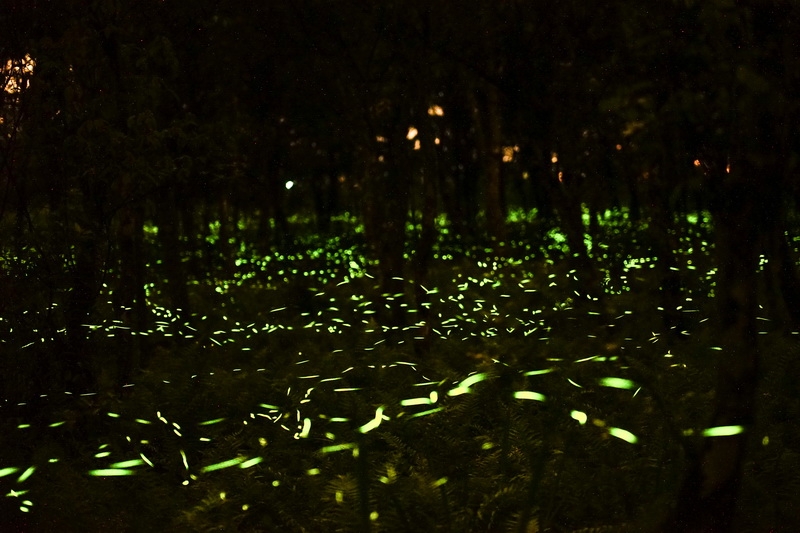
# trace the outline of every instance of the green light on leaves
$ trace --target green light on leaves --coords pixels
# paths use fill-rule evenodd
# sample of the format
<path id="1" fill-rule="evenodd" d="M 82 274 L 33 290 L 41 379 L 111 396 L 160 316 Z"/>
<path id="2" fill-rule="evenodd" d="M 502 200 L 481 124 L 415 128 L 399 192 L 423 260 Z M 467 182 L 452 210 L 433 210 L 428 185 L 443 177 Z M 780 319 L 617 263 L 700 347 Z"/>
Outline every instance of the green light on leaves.
<path id="1" fill-rule="evenodd" d="M 204 473 L 227 468 L 238 465 L 244 462 L 244 458 L 235 458 L 228 460 L 213 464 L 202 468 L 200 471 Z"/>
<path id="2" fill-rule="evenodd" d="M 443 410 L 442 406 L 436 408 L 420 412 L 412 415 L 407 418 L 411 419 L 416 418 L 433 414 Z"/>
<path id="3" fill-rule="evenodd" d="M 132 460 L 123 461 L 111 464 L 110 467 L 114 469 L 124 469 L 133 467 L 143 465 L 145 464 L 143 460 L 139 459 L 134 459 Z"/>
<path id="4" fill-rule="evenodd" d="M 15 473 L 19 471 L 19 468 L 13 467 L 8 467 L 0 469 L 0 477 L 2 477 L 10 475 Z"/>
<path id="5" fill-rule="evenodd" d="M 380 425 L 383 420 L 389 420 L 388 416 L 383 415 L 384 407 L 382 406 L 376 409 L 375 417 L 369 422 L 360 427 L 358 431 L 364 434 L 376 428 Z"/>
<path id="6" fill-rule="evenodd" d="M 534 376 L 541 375 L 553 372 L 556 370 L 553 368 L 548 368 L 550 369 L 537 370 L 526 372 L 522 375 L 527 376 Z"/>
<path id="7" fill-rule="evenodd" d="M 333 453 L 346 450 L 355 448 L 355 443 L 347 443 L 343 444 L 328 446 L 321 448 L 320 452 L 324 454 Z"/>
<path id="8" fill-rule="evenodd" d="M 625 389 L 632 389 L 636 387 L 635 383 L 633 381 L 626 379 L 614 377 L 606 377 L 600 379 L 599 382 L 600 385 L 612 388 Z"/>
<path id="9" fill-rule="evenodd" d="M 99 477 L 111 477 L 130 476 L 135 475 L 135 472 L 127 469 L 110 468 L 108 469 L 102 469 L 90 470 L 88 473 L 89 475 Z"/>
<path id="10" fill-rule="evenodd" d="M 580 424 L 583 425 L 587 422 L 588 419 L 587 414 L 581 411 L 574 410 L 570 412 L 570 416 Z"/>
<path id="11" fill-rule="evenodd" d="M 532 391 L 515 391 L 513 397 L 516 399 L 520 399 L 537 401 L 544 402 L 546 399 L 546 397 L 540 393 Z"/>
<path id="12" fill-rule="evenodd" d="M 208 420 L 200 423 L 197 425 L 204 426 L 213 425 L 221 422 L 225 420 L 225 418 L 218 418 L 216 419 Z"/>
<path id="13" fill-rule="evenodd" d="M 34 472 L 36 468 L 37 467 L 31 466 L 22 473 L 16 481 L 20 483 L 23 482 L 29 478 Z"/>
<path id="14" fill-rule="evenodd" d="M 307 438 L 309 435 L 310 430 L 311 426 L 311 419 L 309 418 L 305 418 L 304 421 L 302 429 L 299 435 L 297 436 L 300 438 Z"/>
<path id="15" fill-rule="evenodd" d="M 456 387 L 447 392 L 449 396 L 456 396 L 469 393 L 471 392 L 470 387 L 475 384 L 488 378 L 490 374 L 484 373 L 478 373 L 468 377 L 464 380 Z"/>
<path id="16" fill-rule="evenodd" d="M 609 434 L 615 437 L 625 441 L 629 443 L 634 444 L 638 442 L 638 438 L 632 433 L 626 430 L 620 428 L 610 427 L 608 429 Z"/>
<path id="17" fill-rule="evenodd" d="M 737 425 L 732 426 L 721 426 L 709 428 L 705 429 L 702 433 L 702 436 L 706 437 L 710 437 L 731 436 L 743 433 L 745 430 L 743 426 Z"/>
<path id="18" fill-rule="evenodd" d="M 244 469 L 249 468 L 264 461 L 264 457 L 254 457 L 254 458 L 244 461 L 240 464 L 239 463 L 239 468 Z"/>

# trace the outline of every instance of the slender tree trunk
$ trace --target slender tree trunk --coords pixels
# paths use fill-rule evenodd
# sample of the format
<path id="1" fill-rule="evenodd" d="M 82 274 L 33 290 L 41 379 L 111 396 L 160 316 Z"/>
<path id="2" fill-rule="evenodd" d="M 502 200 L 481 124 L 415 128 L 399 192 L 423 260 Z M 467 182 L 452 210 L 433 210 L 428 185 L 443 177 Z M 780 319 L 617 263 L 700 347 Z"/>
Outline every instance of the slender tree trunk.
<path id="1" fill-rule="evenodd" d="M 434 140 L 435 134 L 428 116 L 418 116 L 417 120 L 419 124 L 422 161 L 421 175 L 423 199 L 421 229 L 415 251 L 414 268 L 415 296 L 417 308 L 417 322 L 423 325 L 416 331 L 415 340 L 415 350 L 420 356 L 429 354 L 431 340 L 430 307 L 430 301 L 425 287 L 428 283 L 428 275 L 431 261 L 433 257 L 433 247 L 436 241 L 435 219 L 437 214 L 437 182 L 440 175 L 440 168 L 437 149 Z"/>
<path id="2" fill-rule="evenodd" d="M 182 316 L 186 316 L 190 314 L 187 284 L 187 276 L 182 259 L 183 249 L 181 238 L 181 227 L 178 208 L 179 203 L 176 193 L 173 189 L 167 197 L 167 201 L 157 206 L 158 234 L 161 245 L 161 253 L 163 260 L 166 288 L 166 292 L 169 297 L 172 308 L 179 311 Z"/>
<path id="3" fill-rule="evenodd" d="M 675 510 L 663 528 L 664 532 L 687 533 L 727 532 L 732 530 L 740 488 L 746 446 L 755 416 L 755 400 L 759 369 L 759 354 L 756 329 L 757 251 L 758 238 L 756 225 L 760 215 L 758 206 L 761 201 L 754 176 L 765 175 L 754 168 L 740 168 L 736 172 L 747 173 L 745 177 L 720 175 L 716 179 L 730 182 L 723 189 L 713 213 L 714 217 L 718 266 L 717 298 L 719 307 L 720 331 L 717 343 L 722 349 L 716 366 L 718 375 L 713 414 L 707 427 L 742 427 L 743 432 L 727 436 L 705 437 L 699 450 L 690 458 L 688 473 L 680 490 Z"/>
<path id="4" fill-rule="evenodd" d="M 382 214 L 379 224 L 380 237 L 376 243 L 380 265 L 382 293 L 387 299 L 386 303 L 390 310 L 390 325 L 398 327 L 405 325 L 405 318 L 402 306 L 404 299 L 404 277 L 406 230 L 409 202 L 409 189 L 407 179 L 407 166 L 404 161 L 406 156 L 401 151 L 405 147 L 393 145 L 391 159 L 380 181 L 384 193 Z"/>
<path id="5" fill-rule="evenodd" d="M 143 350 L 140 332 L 146 330 L 147 316 L 146 296 L 144 291 L 145 275 L 145 260 L 143 252 L 143 211 L 141 207 L 131 206 L 122 209 L 118 214 L 117 243 L 119 254 L 119 275 L 114 293 L 116 298 L 117 310 L 125 326 L 130 329 L 124 330 L 119 334 L 129 336 L 128 341 L 118 355 L 117 381 L 122 384 L 129 383 L 135 373 L 143 363 L 142 358 Z"/>
<path id="6" fill-rule="evenodd" d="M 446 124 L 445 131 L 449 131 L 441 141 L 447 144 L 451 156 L 448 161 L 449 167 L 443 187 L 443 195 L 444 207 L 455 235 L 463 236 L 467 235 L 472 225 L 468 215 L 467 206 L 471 201 L 470 187 L 474 187 L 474 183 L 468 184 L 468 176 L 472 176 L 470 169 L 474 167 L 472 156 L 470 128 L 472 114 L 465 102 L 466 98 L 462 91 L 454 90 L 446 94 L 447 100 L 445 104 L 447 111 L 444 117 Z"/>
<path id="7" fill-rule="evenodd" d="M 67 342 L 62 357 L 66 367 L 50 380 L 54 386 L 65 387 L 68 391 L 79 392 L 93 390 L 96 380 L 91 355 L 87 348 L 88 327 L 94 314 L 100 285 L 100 274 L 102 249 L 98 235 L 92 231 L 85 231 L 78 237 L 75 249 L 74 265 L 71 272 L 72 284 L 64 310 Z M 50 368 L 57 370 L 63 369 L 58 363 Z"/>
<path id="8" fill-rule="evenodd" d="M 364 189 L 364 209 L 367 240 L 378 260 L 379 276 L 379 284 L 381 293 L 379 318 L 387 325 L 397 328 L 405 324 L 405 317 L 401 306 L 403 302 L 406 231 L 409 203 L 408 162 L 405 143 L 405 133 L 396 126 L 383 157 L 382 163 L 378 163 L 378 154 L 368 154 L 365 164 Z"/>
<path id="9" fill-rule="evenodd" d="M 498 91 L 496 87 L 489 85 L 486 90 L 483 121 L 475 120 L 482 125 L 478 130 L 485 177 L 484 189 L 485 193 L 485 206 L 487 229 L 490 237 L 498 244 L 506 242 L 506 235 L 505 216 L 503 208 L 502 157 L 502 125 Z"/>
<path id="10" fill-rule="evenodd" d="M 502 156 L 502 134 L 500 108 L 497 87 L 490 86 L 487 92 L 487 141 L 488 157 L 486 161 L 487 165 L 486 204 L 488 229 L 491 237 L 499 243 L 504 243 L 506 239 L 505 215 L 503 203 Z"/>

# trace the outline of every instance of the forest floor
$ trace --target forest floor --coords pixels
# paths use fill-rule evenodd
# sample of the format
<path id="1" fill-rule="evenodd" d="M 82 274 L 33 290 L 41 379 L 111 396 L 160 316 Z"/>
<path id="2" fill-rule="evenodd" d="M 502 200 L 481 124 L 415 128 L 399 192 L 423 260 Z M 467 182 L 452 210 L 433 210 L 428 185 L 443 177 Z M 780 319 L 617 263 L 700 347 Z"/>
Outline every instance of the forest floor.
<path id="1" fill-rule="evenodd" d="M 190 283 L 193 313 L 185 317 L 166 306 L 157 281 L 149 288 L 153 328 L 142 332 L 122 331 L 111 319 L 87 326 L 87 335 L 96 354 L 112 354 L 138 335 L 150 358 L 146 370 L 121 391 L 105 385 L 102 364 L 99 391 L 73 391 L 54 401 L 52 395 L 20 407 L 5 399 L 0 484 L 5 494 L 2 531 L 520 531 L 647 531 L 667 512 L 683 475 L 686 456 L 714 432 L 706 428 L 718 364 L 724 364 L 715 323 L 713 263 L 706 229 L 687 223 L 679 228 L 682 250 L 676 250 L 682 297 L 676 308 L 666 310 L 646 232 L 609 218 L 591 256 L 603 282 L 588 289 L 565 255 L 562 236 L 520 225 L 501 255 L 489 246 L 441 238 L 425 290 L 428 322 L 419 321 L 414 280 L 407 278 L 405 295 L 376 295 L 376 267 L 366 258 L 358 237 L 309 238 L 287 251 L 256 252 L 243 246 L 234 262 L 228 256 Z M 765 312 L 760 322 L 764 372 L 737 525 L 740 531 L 800 531 L 800 451 L 797 332 L 776 327 Z M 384 305 L 403 304 L 406 318 L 400 327 L 381 325 Z M 429 348 L 418 349 L 427 327 L 431 330 Z M 3 354 L 24 357 L 23 346 Z"/>

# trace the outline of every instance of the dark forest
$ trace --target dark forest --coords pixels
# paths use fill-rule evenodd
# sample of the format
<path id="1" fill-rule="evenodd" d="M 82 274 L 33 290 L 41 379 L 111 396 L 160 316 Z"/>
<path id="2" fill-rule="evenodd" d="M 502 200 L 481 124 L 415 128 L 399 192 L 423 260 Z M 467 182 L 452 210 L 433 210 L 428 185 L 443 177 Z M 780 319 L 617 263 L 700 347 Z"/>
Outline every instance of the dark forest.
<path id="1" fill-rule="evenodd" d="M 790 1 L 720 0 L 609 1 L 442 0 L 326 1 L 1 0 L 0 10 L 0 530 L 10 532 L 215 531 L 382 532 L 800 532 L 800 211 L 800 4 Z"/>

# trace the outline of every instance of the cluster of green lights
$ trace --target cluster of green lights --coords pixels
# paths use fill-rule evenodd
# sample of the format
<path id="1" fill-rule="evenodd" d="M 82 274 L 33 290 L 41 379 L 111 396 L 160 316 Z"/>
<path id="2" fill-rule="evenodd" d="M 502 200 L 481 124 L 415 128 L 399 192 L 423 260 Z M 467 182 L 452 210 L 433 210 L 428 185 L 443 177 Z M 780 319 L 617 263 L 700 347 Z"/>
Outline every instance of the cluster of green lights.
<path id="1" fill-rule="evenodd" d="M 398 278 L 406 292 L 373 298 L 362 292 L 364 286 L 376 288 L 376 264 L 355 245 L 346 245 L 339 236 L 301 252 L 257 253 L 240 241 L 232 279 L 208 279 L 218 294 L 229 294 L 238 286 L 257 290 L 309 280 L 313 310 L 298 309 L 293 302 L 264 310 L 269 320 L 241 321 L 227 317 L 183 316 L 149 302 L 156 319 L 152 330 L 131 331 L 117 320 L 85 325 L 88 336 L 114 337 L 120 334 L 196 340 L 204 333 L 208 358 L 224 350 L 250 351 L 276 332 L 290 332 L 334 345 L 330 358 L 345 350 L 365 355 L 388 346 L 387 339 L 401 333 L 397 345 L 421 338 L 429 328 L 435 341 L 457 347 L 460 342 L 497 338 L 526 341 L 531 354 L 550 353 L 559 334 L 556 324 L 572 318 L 578 272 L 559 270 L 552 257 L 570 253 L 564 233 L 552 228 L 545 236 L 550 249 L 544 252 L 522 240 L 509 240 L 507 255 L 488 247 L 458 248 L 441 240 L 437 245 L 436 259 L 459 263 L 445 269 L 453 276 L 422 288 L 428 301 L 413 306 L 414 280 Z M 157 465 L 147 451 L 133 452 L 150 439 L 141 435 L 157 427 L 168 432 L 180 443 L 175 461 L 181 467 L 186 485 L 223 470 L 265 468 L 269 454 L 250 450 L 224 459 L 192 464 L 188 450 L 220 441 L 216 428 L 259 430 L 261 424 L 280 428 L 290 441 L 316 442 L 317 465 L 305 471 L 309 477 L 326 473 L 323 457 L 342 452 L 359 455 L 359 436 L 393 430 L 391 425 L 413 420 L 438 420 L 468 397 L 483 394 L 508 366 L 488 356 L 481 358 L 481 368 L 460 377 L 422 375 L 420 362 L 399 360 L 383 365 L 364 364 L 376 373 L 411 372 L 414 382 L 406 398 L 373 406 L 371 415 L 356 420 L 337 411 L 336 405 L 326 406 L 324 415 L 311 408 L 322 391 L 342 396 L 357 395 L 366 402 L 372 385 L 350 387 L 345 377 L 354 367 L 343 368 L 337 373 L 297 372 L 288 379 L 290 386 L 286 394 L 270 391 L 242 415 L 209 416 L 199 420 L 169 420 L 162 410 L 136 416 L 109 411 L 98 413 L 116 422 L 130 449 L 121 452 L 107 443 L 99 445 L 92 460 L 97 464 L 85 471 L 86 476 L 106 478 L 137 476 Z M 558 384 L 620 396 L 634 403 L 650 392 L 626 374 L 626 367 L 617 356 L 593 352 L 547 357 L 548 366 L 514 371 L 515 385 L 507 390 L 504 399 L 531 408 L 553 401 Z M 600 289 L 611 295 L 630 291 L 630 279 L 658 265 L 655 256 L 614 256 L 606 243 L 594 243 L 587 236 L 586 247 L 602 265 L 608 282 Z M 634 445 L 650 437 L 628 427 L 624 420 L 604 421 L 576 399 L 566 407 L 572 425 Z M 18 498 L 23 513 L 35 508 L 26 484 L 44 465 L 0 466 L 0 483 L 10 482 L 8 496 Z M 682 240 L 680 271 L 685 274 L 697 269 L 694 258 L 710 249 L 699 233 Z M 684 430 L 708 438 L 734 436 L 746 431 L 741 425 Z M 401 306 L 407 318 L 404 326 L 383 326 L 375 317 L 395 304 Z M 649 351 L 660 335 L 654 332 L 648 341 L 625 338 L 619 343 L 629 356 Z M 40 424 L 20 422 L 13 430 L 23 433 L 35 428 L 56 432 L 68 423 L 62 418 Z M 687 315 L 695 326 L 704 322 L 690 295 L 676 310 Z M 633 321 L 632 311 L 620 311 L 605 325 L 610 332 Z M 663 357 L 666 368 L 681 371 L 688 359 L 668 351 Z M 628 219 L 627 212 L 603 212 L 602 223 L 613 226 Z M 34 330 L 32 340 L 17 348 L 22 351 L 37 343 L 50 344 L 56 339 Z M 220 225 L 212 223 L 205 241 L 218 245 Z M 4 344 L 14 329 L 0 317 L 0 338 Z M 149 281 L 145 288 L 150 299 L 157 299 L 160 283 Z M 379 481 L 393 484 L 398 475 L 389 465 Z M 509 220 L 533 221 L 536 212 L 509 214 Z M 359 331 L 356 340 L 338 343 L 344 332 Z M 596 346 L 597 332 L 586 332 L 586 346 Z M 709 267 L 703 280 L 712 287 L 716 269 Z M 616 262 L 623 275 L 613 280 L 609 263 Z M 435 221 L 442 234 L 449 222 L 442 216 Z M 700 214 L 689 224 L 708 223 L 706 215 Z M 344 214 L 341 222 L 356 225 L 357 219 Z M 94 396 L 95 392 L 69 393 L 69 397 Z M 449 482 L 445 476 L 432 483 L 437 488 Z M 147 235 L 157 236 L 158 228 L 146 226 Z M 430 318 L 427 322 L 417 317 L 424 308 Z M 191 381 L 216 375 L 191 375 Z M 66 460 L 53 455 L 48 464 Z M 265 368 L 249 369 L 256 374 L 267 372 Z M 492 443 L 484 443 L 483 451 L 492 450 Z M 274 478 L 272 486 L 279 487 L 283 481 Z M 223 323 L 210 330 L 208 322 Z M 344 493 L 337 493 L 336 500 L 344 500 Z M 591 222 L 584 211 L 584 224 Z"/>

